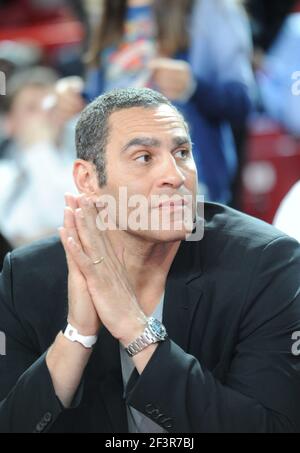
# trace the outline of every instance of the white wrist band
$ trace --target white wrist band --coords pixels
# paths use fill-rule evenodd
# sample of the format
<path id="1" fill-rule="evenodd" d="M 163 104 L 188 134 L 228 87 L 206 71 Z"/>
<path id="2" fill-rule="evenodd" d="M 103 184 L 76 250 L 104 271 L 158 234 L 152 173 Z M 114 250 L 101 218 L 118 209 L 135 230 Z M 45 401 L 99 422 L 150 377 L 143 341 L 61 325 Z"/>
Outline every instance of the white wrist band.
<path id="1" fill-rule="evenodd" d="M 75 328 L 70 324 L 69 323 L 66 329 L 63 334 L 66 338 L 72 342 L 77 342 L 84 346 L 85 348 L 90 349 L 95 345 L 99 337 L 95 336 L 83 336 L 79 334 L 77 329 Z"/>

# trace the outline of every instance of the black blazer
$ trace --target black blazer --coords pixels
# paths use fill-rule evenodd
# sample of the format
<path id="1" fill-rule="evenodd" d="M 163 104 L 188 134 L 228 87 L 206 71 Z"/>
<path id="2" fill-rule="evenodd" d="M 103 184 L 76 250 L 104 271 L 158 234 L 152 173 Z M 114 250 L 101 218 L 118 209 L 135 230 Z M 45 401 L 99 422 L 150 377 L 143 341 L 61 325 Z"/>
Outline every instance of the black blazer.
<path id="1" fill-rule="evenodd" d="M 233 432 L 300 432 L 300 358 L 292 354 L 293 333 L 300 330 L 300 248 L 298 244 L 272 227 L 220 205 L 206 204 L 206 229 L 203 241 L 182 243 L 168 276 L 163 317 L 170 339 L 160 344 L 141 376 L 134 371 L 123 398 L 121 370 L 118 342 L 103 327 L 71 409 L 64 411 L 55 394 L 45 360 L 45 353 L 66 321 L 67 313 L 67 270 L 64 252 L 57 237 L 16 251 L 7 257 L 0 281 L 0 330 L 7 335 L 7 354 L 0 359 L 0 432 L 94 432 L 117 433 L 127 432 L 126 403 L 148 416 L 172 433 Z"/>

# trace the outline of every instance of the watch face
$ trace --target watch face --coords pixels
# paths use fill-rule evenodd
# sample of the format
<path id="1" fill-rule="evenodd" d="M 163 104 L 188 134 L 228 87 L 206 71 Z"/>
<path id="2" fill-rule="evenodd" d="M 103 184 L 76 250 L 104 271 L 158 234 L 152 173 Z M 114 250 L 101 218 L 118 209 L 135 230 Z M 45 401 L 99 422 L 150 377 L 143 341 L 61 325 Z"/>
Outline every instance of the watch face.
<path id="1" fill-rule="evenodd" d="M 160 340 L 164 340 L 166 337 L 167 336 L 165 327 L 164 326 L 160 321 L 154 318 L 150 318 L 148 322 L 148 325 L 150 329 L 154 336 L 158 338 Z"/>

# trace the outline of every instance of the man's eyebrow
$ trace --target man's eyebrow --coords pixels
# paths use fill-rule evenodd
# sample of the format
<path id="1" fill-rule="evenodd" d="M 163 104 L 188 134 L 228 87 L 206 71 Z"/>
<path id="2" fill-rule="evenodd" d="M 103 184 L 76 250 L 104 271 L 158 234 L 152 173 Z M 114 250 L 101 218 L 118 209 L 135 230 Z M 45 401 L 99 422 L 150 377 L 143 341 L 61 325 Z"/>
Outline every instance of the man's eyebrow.
<path id="1" fill-rule="evenodd" d="M 179 147 L 185 145 L 187 145 L 192 146 L 191 139 L 187 136 L 183 136 L 181 137 L 176 137 L 173 139 L 173 143 L 175 147 Z"/>
<path id="2" fill-rule="evenodd" d="M 128 150 L 130 148 L 135 146 L 154 147 L 159 147 L 161 146 L 161 142 L 159 140 L 149 137 L 136 137 L 138 138 L 134 138 L 131 140 L 122 148 L 122 152 L 124 152 Z"/>
<path id="3" fill-rule="evenodd" d="M 149 137 L 136 137 L 131 140 L 122 148 L 122 152 L 126 151 L 130 148 L 135 146 L 150 147 L 148 148 L 155 147 L 159 147 L 161 146 L 161 142 L 157 139 Z M 179 147 L 185 145 L 187 145 L 192 146 L 191 139 L 187 136 L 183 136 L 179 137 L 176 137 L 172 140 L 174 147 Z"/>

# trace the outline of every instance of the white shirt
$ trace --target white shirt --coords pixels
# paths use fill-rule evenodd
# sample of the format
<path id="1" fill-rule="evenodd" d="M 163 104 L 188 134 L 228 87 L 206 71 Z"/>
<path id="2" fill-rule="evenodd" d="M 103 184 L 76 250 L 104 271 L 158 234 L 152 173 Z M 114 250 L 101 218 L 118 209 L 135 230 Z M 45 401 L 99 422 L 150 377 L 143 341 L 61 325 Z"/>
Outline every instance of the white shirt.
<path id="1" fill-rule="evenodd" d="M 129 433 L 167 433 L 163 428 L 141 413 L 128 405 L 127 410 L 127 415 L 128 421 Z M 126 352 L 124 347 L 120 343 L 120 353 L 122 369 L 123 380 L 124 388 L 124 396 L 127 384 L 135 367 L 133 361 Z M 160 302 L 152 316 L 162 322 L 163 315 L 164 293 Z"/>
<path id="2" fill-rule="evenodd" d="M 4 159 L 0 161 L 0 231 L 13 245 L 19 237 L 26 242 L 53 232 L 62 225 L 64 208 L 64 193 L 76 191 L 72 175 L 72 161 L 70 157 L 66 158 L 64 155 L 47 143 L 40 143 L 23 152 L 19 152 L 15 159 Z"/>
<path id="3" fill-rule="evenodd" d="M 285 233 L 294 238 L 300 242 L 300 182 L 298 182 L 292 189 L 285 198 L 280 206 L 275 218 L 274 222 L 274 226 Z"/>

